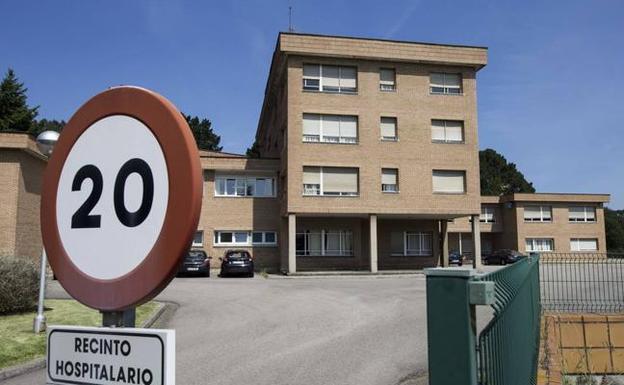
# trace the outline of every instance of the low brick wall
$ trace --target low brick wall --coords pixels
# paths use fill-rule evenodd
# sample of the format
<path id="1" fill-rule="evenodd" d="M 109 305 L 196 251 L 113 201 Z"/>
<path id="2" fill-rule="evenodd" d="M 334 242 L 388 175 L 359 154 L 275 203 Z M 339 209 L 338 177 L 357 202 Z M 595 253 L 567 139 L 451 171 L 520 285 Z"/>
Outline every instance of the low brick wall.
<path id="1" fill-rule="evenodd" d="M 542 327 L 538 373 L 538 384 L 562 384 L 562 375 L 603 374 L 624 374 L 624 315 L 570 314 L 545 314 L 542 318 Z"/>

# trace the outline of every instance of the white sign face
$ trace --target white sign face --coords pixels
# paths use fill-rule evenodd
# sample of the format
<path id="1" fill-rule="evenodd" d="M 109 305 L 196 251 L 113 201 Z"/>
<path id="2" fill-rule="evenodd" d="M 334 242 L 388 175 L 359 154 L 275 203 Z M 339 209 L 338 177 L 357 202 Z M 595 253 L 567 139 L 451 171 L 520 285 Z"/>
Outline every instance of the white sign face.
<path id="1" fill-rule="evenodd" d="M 109 280 L 121 277 L 136 268 L 147 256 L 157 239 L 163 226 L 169 195 L 169 177 L 162 148 L 151 130 L 139 120 L 126 115 L 112 115 L 93 123 L 75 142 L 65 161 L 58 184 L 56 206 L 57 225 L 62 244 L 74 265 L 86 275 L 96 279 Z"/>
<path id="2" fill-rule="evenodd" d="M 48 344 L 47 353 L 47 382 L 57 384 L 115 384 L 170 385 L 175 383 L 175 330 L 167 330 L 124 328 L 96 328 L 61 326 L 52 326 L 48 328 L 47 338 Z"/>

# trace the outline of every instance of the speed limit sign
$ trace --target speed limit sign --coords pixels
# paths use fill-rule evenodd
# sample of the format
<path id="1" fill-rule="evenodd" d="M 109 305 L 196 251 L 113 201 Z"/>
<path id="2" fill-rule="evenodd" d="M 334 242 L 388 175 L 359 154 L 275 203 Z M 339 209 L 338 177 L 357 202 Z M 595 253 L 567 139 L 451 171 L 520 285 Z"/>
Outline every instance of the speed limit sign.
<path id="1" fill-rule="evenodd" d="M 79 109 L 65 126 L 45 171 L 41 201 L 41 227 L 43 241 L 54 273 L 68 293 L 84 304 L 103 311 L 124 310 L 138 305 L 150 299 L 163 289 L 174 276 L 180 259 L 190 246 L 199 219 L 202 193 L 202 174 L 197 147 L 192 134 L 182 114 L 165 98 L 151 91 L 136 87 L 115 87 L 95 96 Z"/>

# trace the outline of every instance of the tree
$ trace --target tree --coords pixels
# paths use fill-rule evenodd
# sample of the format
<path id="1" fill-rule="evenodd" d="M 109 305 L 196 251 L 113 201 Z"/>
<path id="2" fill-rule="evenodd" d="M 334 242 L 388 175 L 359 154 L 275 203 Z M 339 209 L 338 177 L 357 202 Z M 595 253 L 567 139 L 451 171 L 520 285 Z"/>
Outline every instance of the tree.
<path id="1" fill-rule="evenodd" d="M 66 123 L 64 120 L 59 121 L 53 120 L 42 119 L 35 122 L 31 128 L 30 133 L 36 136 L 40 133 L 44 131 L 52 131 L 61 132 Z"/>
<path id="2" fill-rule="evenodd" d="M 624 252 L 624 210 L 613 210 L 606 207 L 604 211 L 605 217 L 606 241 L 608 251 Z"/>
<path id="3" fill-rule="evenodd" d="M 480 166 L 480 182 L 482 195 L 493 195 L 498 196 L 513 193 L 534 193 L 535 189 L 532 184 L 526 180 L 524 176 L 516 167 L 515 163 L 508 163 L 504 156 L 491 149 L 487 149 L 479 152 Z"/>
<path id="4" fill-rule="evenodd" d="M 35 123 L 35 119 L 38 113 L 38 107 L 30 108 L 27 103 L 27 88 L 25 88 L 23 83 L 20 83 L 12 69 L 8 69 L 7 73 L 0 84 L 0 131 L 16 131 L 29 132 Z"/>
<path id="5" fill-rule="evenodd" d="M 192 117 L 188 115 L 183 114 L 195 138 L 198 148 L 202 150 L 218 151 L 222 151 L 222 146 L 219 146 L 221 137 L 214 133 L 211 122 L 207 119 L 201 119 L 196 116 Z"/>
<path id="6" fill-rule="evenodd" d="M 251 147 L 247 148 L 246 152 L 246 156 L 248 157 L 255 158 L 260 158 L 260 151 L 257 140 L 254 140 L 254 141 Z"/>

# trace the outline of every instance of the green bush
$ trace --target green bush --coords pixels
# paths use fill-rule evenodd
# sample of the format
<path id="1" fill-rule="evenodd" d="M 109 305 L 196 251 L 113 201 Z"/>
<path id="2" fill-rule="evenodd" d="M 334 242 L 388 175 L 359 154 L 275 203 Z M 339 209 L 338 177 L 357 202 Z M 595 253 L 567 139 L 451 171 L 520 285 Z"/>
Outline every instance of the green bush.
<path id="1" fill-rule="evenodd" d="M 0 314 L 4 314 L 21 312 L 33 310 L 37 306 L 39 283 L 39 274 L 38 270 L 34 264 L 24 258 L 19 258 L 0 256 Z"/>

